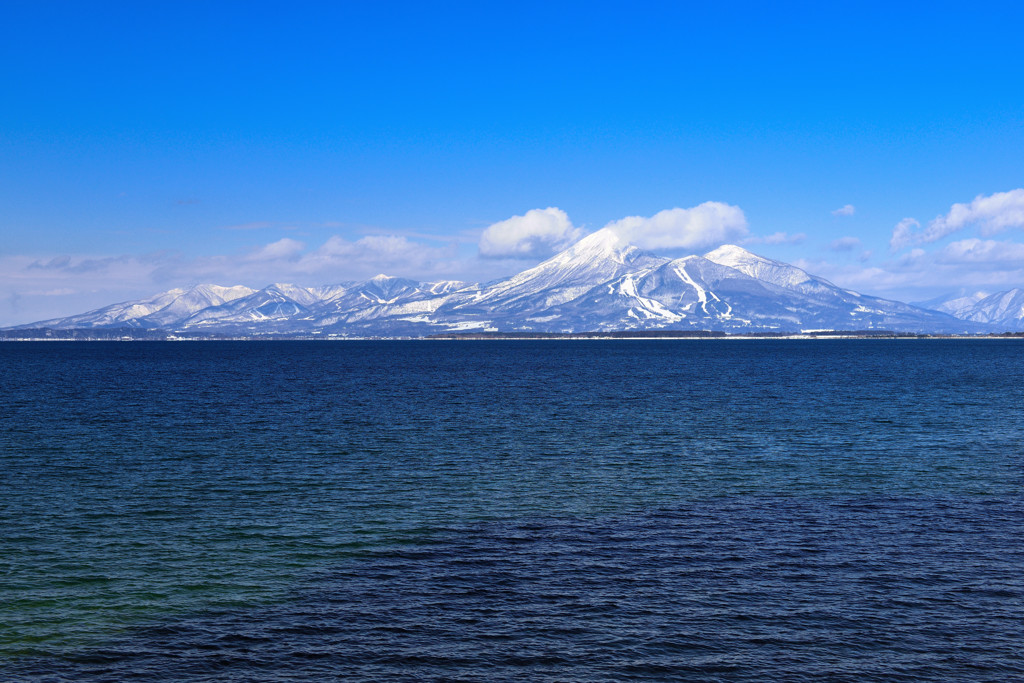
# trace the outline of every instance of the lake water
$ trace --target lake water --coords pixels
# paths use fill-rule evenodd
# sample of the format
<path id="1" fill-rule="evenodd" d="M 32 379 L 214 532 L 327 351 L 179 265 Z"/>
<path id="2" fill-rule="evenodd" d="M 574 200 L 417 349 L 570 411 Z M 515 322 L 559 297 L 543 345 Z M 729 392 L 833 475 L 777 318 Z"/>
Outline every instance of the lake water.
<path id="1" fill-rule="evenodd" d="M 554 341 L 0 343 L 0 680 L 298 680 L 302 679 L 471 681 L 772 680 L 992 680 L 1024 678 L 1024 343 L 1013 340 L 732 340 Z"/>

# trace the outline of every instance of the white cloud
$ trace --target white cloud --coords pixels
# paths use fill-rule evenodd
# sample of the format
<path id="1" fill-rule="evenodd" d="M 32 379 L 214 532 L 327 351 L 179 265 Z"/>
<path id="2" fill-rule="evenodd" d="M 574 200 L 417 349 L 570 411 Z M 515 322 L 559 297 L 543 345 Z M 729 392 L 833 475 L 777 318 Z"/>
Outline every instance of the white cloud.
<path id="1" fill-rule="evenodd" d="M 631 216 L 609 223 L 607 227 L 615 231 L 628 242 L 644 249 L 669 249 L 673 248 L 696 249 L 718 245 L 744 237 L 748 232 L 745 215 L 739 207 L 719 202 L 708 201 L 689 209 L 676 208 L 662 211 L 650 217 Z"/>
<path id="2" fill-rule="evenodd" d="M 332 236 L 320 248 L 304 255 L 296 264 L 296 271 L 305 274 L 333 274 L 347 279 L 373 275 L 380 272 L 407 277 L 420 277 L 441 272 L 449 275 L 457 250 L 454 244 L 434 247 L 410 240 L 403 236 L 383 235 L 369 235 L 351 242 L 338 236 Z"/>
<path id="3" fill-rule="evenodd" d="M 1021 267 L 1024 263 L 1024 244 L 1019 243 L 972 238 L 951 243 L 935 254 L 939 262 L 955 264 L 1010 264 L 1015 267 Z"/>
<path id="4" fill-rule="evenodd" d="M 1024 244 L 1010 241 L 1000 241 L 972 238 L 954 242 L 932 252 L 920 247 L 910 249 L 893 259 L 883 263 L 866 264 L 823 260 L 811 261 L 798 261 L 794 264 L 844 287 L 865 293 L 906 301 L 919 301 L 956 291 L 978 290 L 999 291 L 1024 286 Z"/>
<path id="5" fill-rule="evenodd" d="M 1010 191 L 978 196 L 970 203 L 957 203 L 952 205 L 949 212 L 932 220 L 924 230 L 920 230 L 920 224 L 912 218 L 905 218 L 895 227 L 890 244 L 891 250 L 896 251 L 912 244 L 933 243 L 969 226 L 975 226 L 983 236 L 992 235 L 1013 227 L 1024 228 L 1024 189 L 1015 189 Z"/>
<path id="6" fill-rule="evenodd" d="M 287 259 L 296 255 L 305 248 L 305 244 L 299 241 L 288 238 L 283 238 L 275 242 L 268 244 L 249 255 L 246 260 L 255 261 L 268 261 L 282 259 Z"/>
<path id="7" fill-rule="evenodd" d="M 489 258 L 520 258 L 543 259 L 569 246 L 583 236 L 583 231 L 573 226 L 567 214 L 556 206 L 543 209 L 534 209 L 521 216 L 515 216 L 489 226 L 482 234 L 479 241 L 479 252 L 481 256 Z"/>
<path id="8" fill-rule="evenodd" d="M 856 210 L 854 206 L 850 204 L 847 204 L 831 212 L 832 216 L 850 216 L 854 215 Z"/>
<path id="9" fill-rule="evenodd" d="M 264 221 L 259 221 L 253 222 L 226 226 L 223 226 L 222 229 L 227 230 L 258 230 L 272 227 L 271 223 Z"/>
<path id="10" fill-rule="evenodd" d="M 855 237 L 849 236 L 845 236 L 831 241 L 830 248 L 834 251 L 844 252 L 847 251 L 853 251 L 861 246 L 861 240 Z"/>
<path id="11" fill-rule="evenodd" d="M 916 219 L 908 217 L 903 219 L 894 227 L 890 242 L 890 250 L 894 252 L 918 242 L 920 238 L 919 228 L 921 224 Z"/>
<path id="12" fill-rule="evenodd" d="M 970 225 L 977 226 L 982 235 L 991 235 L 1013 227 L 1024 227 L 1024 189 L 1016 189 L 1006 192 L 1001 192 L 986 196 L 979 195 L 969 204 L 960 203 L 954 204 L 946 215 L 938 217 L 931 222 L 922 237 L 923 241 L 932 242 Z"/>
<path id="13" fill-rule="evenodd" d="M 784 232 L 776 232 L 772 234 L 764 237 L 750 237 L 742 240 L 743 244 L 756 244 L 779 245 L 788 244 L 793 245 L 801 243 L 806 240 L 806 233 L 801 233 L 791 234 Z"/>
<path id="14" fill-rule="evenodd" d="M 458 261 L 458 247 L 453 243 L 433 246 L 401 236 L 387 235 L 367 235 L 353 242 L 334 235 L 317 249 L 306 253 L 295 264 L 295 273 L 310 276 L 303 278 L 308 281 L 330 279 L 357 279 L 381 273 L 413 278 L 450 277 L 466 265 Z"/>

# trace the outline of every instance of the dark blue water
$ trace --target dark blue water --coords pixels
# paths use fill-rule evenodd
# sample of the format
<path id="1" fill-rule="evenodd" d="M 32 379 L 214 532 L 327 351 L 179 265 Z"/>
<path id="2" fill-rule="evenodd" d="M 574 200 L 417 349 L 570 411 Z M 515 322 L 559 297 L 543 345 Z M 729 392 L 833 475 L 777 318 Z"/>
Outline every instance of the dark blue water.
<path id="1" fill-rule="evenodd" d="M 0 680 L 245 680 L 613 681 L 624 680 L 1007 680 L 1024 678 L 1024 346 L 1013 340 L 722 341 L 410 342 L 0 343 Z"/>

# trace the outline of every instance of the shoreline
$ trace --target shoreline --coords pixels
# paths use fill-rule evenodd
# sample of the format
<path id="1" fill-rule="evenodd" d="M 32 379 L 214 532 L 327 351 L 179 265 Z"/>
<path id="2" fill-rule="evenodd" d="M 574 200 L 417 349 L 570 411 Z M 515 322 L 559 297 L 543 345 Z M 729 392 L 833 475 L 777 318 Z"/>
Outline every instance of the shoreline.
<path id="1" fill-rule="evenodd" d="M 322 334 L 300 335 L 247 334 L 237 335 L 130 334 L 119 331 L 107 335 L 83 330 L 76 334 L 67 333 L 32 336 L 13 336 L 0 332 L 0 342 L 205 342 L 228 341 L 314 341 L 325 342 L 366 341 L 485 341 L 728 341 L 761 340 L 975 340 L 1024 339 L 1024 332 L 1013 332 L 978 334 L 923 334 L 890 332 L 824 331 L 781 333 L 719 333 L 715 332 L 674 334 L 670 332 L 634 333 L 623 331 L 609 332 L 559 333 L 446 333 L 422 336 L 358 336 Z"/>

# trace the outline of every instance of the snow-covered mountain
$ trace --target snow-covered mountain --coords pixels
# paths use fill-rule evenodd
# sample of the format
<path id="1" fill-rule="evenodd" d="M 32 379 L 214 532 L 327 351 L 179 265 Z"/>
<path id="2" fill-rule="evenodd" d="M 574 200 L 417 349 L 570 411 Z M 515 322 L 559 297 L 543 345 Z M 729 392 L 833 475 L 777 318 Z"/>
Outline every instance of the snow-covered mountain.
<path id="1" fill-rule="evenodd" d="M 796 332 L 811 329 L 862 330 L 874 329 L 913 332 L 977 332 L 991 329 L 982 318 L 959 319 L 948 314 L 848 291 L 791 265 L 758 256 L 735 245 L 725 245 L 704 255 L 670 259 L 645 252 L 623 241 L 616 232 L 606 229 L 593 233 L 545 262 L 513 276 L 481 285 L 453 281 L 423 282 L 380 275 L 367 281 L 308 288 L 278 283 L 259 290 L 203 285 L 187 290 L 173 290 L 146 300 L 119 304 L 76 316 L 25 325 L 20 328 L 109 328 L 128 327 L 241 334 L 322 332 L 360 336 L 415 336 L 454 331 L 516 331 L 561 332 L 671 329 L 699 330 Z"/>
<path id="2" fill-rule="evenodd" d="M 74 316 L 58 319 L 42 321 L 25 327 L 80 328 L 123 327 L 146 328 L 174 327 L 189 316 L 205 309 L 222 305 L 253 293 L 251 288 L 241 286 L 227 287 L 205 284 L 186 289 L 178 288 L 167 291 L 147 299 L 119 303 Z"/>
<path id="3" fill-rule="evenodd" d="M 931 310 L 936 310 L 953 316 L 959 318 L 968 310 L 972 308 L 980 301 L 989 296 L 989 292 L 979 291 L 971 294 L 959 294 L 942 296 L 931 299 L 925 301 L 913 302 L 913 305 Z"/>
<path id="4" fill-rule="evenodd" d="M 1024 289 L 1016 288 L 990 295 L 980 291 L 974 295 L 934 300 L 921 305 L 952 315 L 958 319 L 991 325 L 1003 330 L 1010 331 L 1024 330 Z"/>

